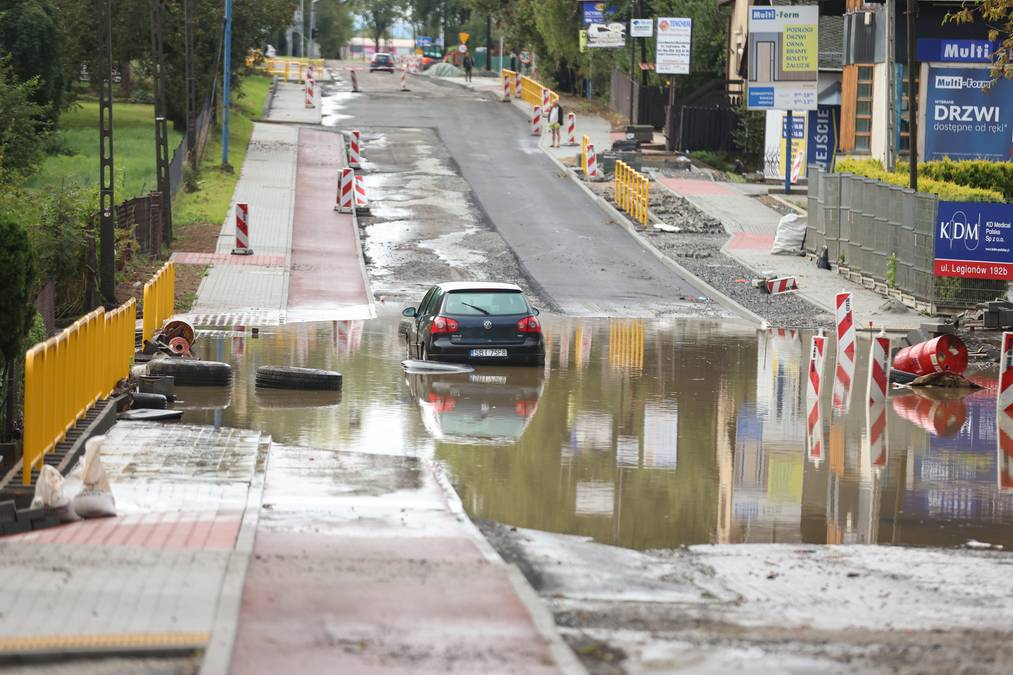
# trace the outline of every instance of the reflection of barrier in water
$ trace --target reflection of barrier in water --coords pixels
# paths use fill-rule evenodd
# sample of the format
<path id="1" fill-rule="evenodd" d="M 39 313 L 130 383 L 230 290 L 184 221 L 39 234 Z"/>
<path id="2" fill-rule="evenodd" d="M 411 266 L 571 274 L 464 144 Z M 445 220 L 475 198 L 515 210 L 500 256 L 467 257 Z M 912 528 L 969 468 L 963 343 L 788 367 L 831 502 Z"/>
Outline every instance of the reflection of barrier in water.
<path id="1" fill-rule="evenodd" d="M 888 382 L 890 348 L 890 339 L 882 332 L 871 340 L 869 362 L 869 372 L 867 388 L 866 424 L 867 428 L 866 441 L 869 447 L 869 456 L 872 467 L 880 471 L 887 463 L 887 414 L 886 405 Z"/>
<path id="2" fill-rule="evenodd" d="M 1000 490 L 1013 490 L 1013 332 L 1003 332 L 1000 356 L 1000 364 L 999 387 L 997 395 L 997 482 Z"/>
<path id="3" fill-rule="evenodd" d="M 610 322 L 609 337 L 609 364 L 612 369 L 629 371 L 630 370 L 640 371 L 643 366 L 644 350 L 644 322 L 640 320 L 614 320 Z"/>
<path id="4" fill-rule="evenodd" d="M 228 408 L 231 404 L 231 387 L 212 387 L 176 386 L 174 391 L 176 399 L 172 406 L 174 409 L 187 411 L 218 410 Z"/>
<path id="5" fill-rule="evenodd" d="M 817 335 L 812 337 L 807 380 L 807 445 L 808 459 L 818 466 L 823 459 L 823 426 L 821 416 L 821 407 L 820 396 L 822 384 L 826 344 L 826 338 L 822 335 Z"/>
<path id="6" fill-rule="evenodd" d="M 952 436 L 962 428 L 967 416 L 966 406 L 961 398 L 954 398 L 954 396 L 964 397 L 969 393 L 965 390 L 961 391 L 928 389 L 921 388 L 914 394 L 891 398 L 894 410 L 897 415 L 933 435 L 943 437 Z"/>

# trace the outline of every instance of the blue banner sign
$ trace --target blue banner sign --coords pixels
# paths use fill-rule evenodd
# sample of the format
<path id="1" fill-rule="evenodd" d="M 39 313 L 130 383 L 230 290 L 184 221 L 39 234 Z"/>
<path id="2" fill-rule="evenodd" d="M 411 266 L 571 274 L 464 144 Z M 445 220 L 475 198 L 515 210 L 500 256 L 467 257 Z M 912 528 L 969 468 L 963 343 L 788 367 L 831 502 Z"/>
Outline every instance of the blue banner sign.
<path id="1" fill-rule="evenodd" d="M 792 139 L 800 139 L 804 138 L 805 132 L 805 118 L 802 113 L 795 113 L 792 117 Z M 787 126 L 788 118 L 786 114 L 782 119 L 781 137 L 784 139 L 788 139 L 787 130 Z"/>
<path id="2" fill-rule="evenodd" d="M 820 105 L 816 111 L 810 111 L 808 122 L 807 166 L 818 168 L 824 171 L 831 171 L 838 146 L 840 122 L 840 106 L 826 106 Z"/>
<path id="3" fill-rule="evenodd" d="M 981 159 L 992 161 L 1008 161 L 1013 154 L 1011 135 L 1013 131 L 1013 82 L 1001 78 L 993 83 L 987 68 L 941 68 L 929 67 L 924 157 L 931 160 L 947 157 L 954 160 Z"/>
<path id="4" fill-rule="evenodd" d="M 916 43 L 917 49 L 917 60 L 923 62 L 983 63 L 992 63 L 994 51 L 998 48 L 1000 43 L 986 40 L 957 39 L 918 38 Z"/>
<path id="5" fill-rule="evenodd" d="M 1003 280 L 1013 280 L 1013 204 L 939 201 L 934 235 L 935 263 L 935 275 L 940 276 Z"/>
<path id="6" fill-rule="evenodd" d="M 617 7 L 606 2 L 588 1 L 581 1 L 583 26 L 586 28 L 592 24 L 605 24 L 614 21 L 619 12 Z"/>
<path id="7" fill-rule="evenodd" d="M 431 46 L 433 43 L 433 38 L 430 36 L 417 36 L 416 41 L 416 47 L 422 47 Z"/>

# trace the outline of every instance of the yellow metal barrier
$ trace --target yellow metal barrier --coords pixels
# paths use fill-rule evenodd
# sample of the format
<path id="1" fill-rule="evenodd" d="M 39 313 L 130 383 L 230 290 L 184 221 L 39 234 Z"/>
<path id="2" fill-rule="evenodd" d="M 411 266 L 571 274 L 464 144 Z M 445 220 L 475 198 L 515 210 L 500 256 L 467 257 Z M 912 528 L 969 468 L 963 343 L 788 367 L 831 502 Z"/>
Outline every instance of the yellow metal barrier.
<path id="1" fill-rule="evenodd" d="M 295 80 L 300 81 L 304 79 L 307 68 L 311 66 L 319 71 L 324 68 L 324 59 L 304 59 L 286 58 L 284 59 L 269 59 L 264 62 L 266 72 L 271 75 L 277 75 L 286 80 Z"/>
<path id="2" fill-rule="evenodd" d="M 587 172 L 587 147 L 590 143 L 590 139 L 587 135 L 583 135 L 581 143 L 581 152 L 580 157 L 582 173 L 586 176 Z"/>
<path id="3" fill-rule="evenodd" d="M 175 276 L 175 263 L 167 262 L 144 287 L 143 296 L 143 311 L 142 338 L 146 341 L 151 339 L 156 330 L 160 329 L 166 320 L 174 314 Z"/>
<path id="4" fill-rule="evenodd" d="M 136 302 L 132 299 L 109 313 L 101 309 L 91 312 L 57 335 L 29 349 L 25 358 L 24 434 L 23 443 L 23 485 L 30 485 L 32 470 L 41 466 L 45 455 L 53 449 L 96 402 L 110 395 L 118 381 L 128 376 L 133 357 L 136 314 Z"/>
<path id="5" fill-rule="evenodd" d="M 542 89 L 547 87 L 533 79 L 521 75 L 522 90 L 521 97 L 524 101 L 532 105 L 542 105 Z M 511 84 L 517 75 L 513 70 L 501 69 L 501 77 L 511 77 Z M 558 101 L 559 97 L 558 94 L 550 89 L 549 94 L 550 102 Z"/>
<path id="6" fill-rule="evenodd" d="M 635 222 L 645 225 L 649 222 L 649 179 L 635 170 L 624 162 L 616 161 L 615 173 L 614 200 L 617 206 L 628 213 Z"/>

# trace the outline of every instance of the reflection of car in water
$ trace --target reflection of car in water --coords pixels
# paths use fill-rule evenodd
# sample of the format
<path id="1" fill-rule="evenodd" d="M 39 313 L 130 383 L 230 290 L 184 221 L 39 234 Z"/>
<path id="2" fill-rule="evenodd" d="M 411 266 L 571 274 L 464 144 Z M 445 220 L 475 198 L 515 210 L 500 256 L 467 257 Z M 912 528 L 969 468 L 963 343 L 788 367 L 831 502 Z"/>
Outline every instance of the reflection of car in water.
<path id="1" fill-rule="evenodd" d="M 544 371 L 539 369 L 483 368 L 473 373 L 410 373 L 406 375 L 408 385 L 419 406 L 423 423 L 434 438 L 457 443 L 484 443 L 511 442 L 519 439 L 536 411 L 544 382 Z"/>

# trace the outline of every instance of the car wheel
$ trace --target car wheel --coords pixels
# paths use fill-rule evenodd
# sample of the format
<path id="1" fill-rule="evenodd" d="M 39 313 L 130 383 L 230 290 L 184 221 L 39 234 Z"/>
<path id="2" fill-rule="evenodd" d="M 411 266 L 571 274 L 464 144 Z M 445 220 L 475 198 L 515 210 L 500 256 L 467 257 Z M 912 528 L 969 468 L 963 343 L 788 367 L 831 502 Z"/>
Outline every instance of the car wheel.
<path id="1" fill-rule="evenodd" d="M 333 371 L 285 366 L 263 366 L 257 369 L 256 378 L 256 386 L 260 388 L 281 389 L 323 390 L 339 390 L 342 385 L 342 374 Z"/>
<path id="2" fill-rule="evenodd" d="M 163 376 L 173 376 L 175 385 L 184 386 L 229 386 L 232 381 L 232 370 L 230 365 L 226 363 L 175 358 L 166 358 L 150 361 L 147 366 L 147 370 L 150 375 Z"/>

